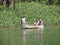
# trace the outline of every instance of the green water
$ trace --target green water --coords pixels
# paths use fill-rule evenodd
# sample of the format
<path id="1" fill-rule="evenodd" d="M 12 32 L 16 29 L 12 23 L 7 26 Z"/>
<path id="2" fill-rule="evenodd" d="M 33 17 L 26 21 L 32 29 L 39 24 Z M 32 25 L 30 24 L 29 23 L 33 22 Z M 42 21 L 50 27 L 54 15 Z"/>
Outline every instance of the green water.
<path id="1" fill-rule="evenodd" d="M 22 45 L 23 44 L 23 41 L 22 41 L 22 29 L 4 29 L 4 28 L 0 28 L 0 45 Z M 60 27 L 59 26 L 46 26 L 44 30 L 44 34 L 43 34 L 43 45 L 60 45 Z M 31 38 L 29 40 L 26 45 L 33 45 L 33 43 L 35 43 L 36 44 L 36 42 L 34 42 L 34 41 L 30 40 Z M 39 43 L 38 45 L 40 45 Z M 31 41 L 29 42 L 29 41 Z M 31 42 L 31 43 L 30 43 Z"/>
<path id="2" fill-rule="evenodd" d="M 59 44 L 60 40 L 59 37 L 60 39 L 60 27 L 58 26 L 49 26 L 51 27 L 46 27 L 44 31 L 45 32 L 44 35 L 44 45 L 60 45 L 60 42 Z"/>

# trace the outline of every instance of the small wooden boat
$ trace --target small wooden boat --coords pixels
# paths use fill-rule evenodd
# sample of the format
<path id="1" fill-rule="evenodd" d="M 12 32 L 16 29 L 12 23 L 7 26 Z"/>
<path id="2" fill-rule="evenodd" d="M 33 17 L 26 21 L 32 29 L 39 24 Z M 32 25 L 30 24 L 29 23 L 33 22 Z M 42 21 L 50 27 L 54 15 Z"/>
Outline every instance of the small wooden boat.
<path id="1" fill-rule="evenodd" d="M 44 27 L 44 25 L 32 25 L 26 24 L 25 19 L 25 17 L 22 17 L 21 24 L 22 24 L 22 28 L 27 29 L 43 29 Z"/>
<path id="2" fill-rule="evenodd" d="M 22 27 L 25 29 L 39 29 L 43 28 L 43 26 L 39 26 L 33 25 L 26 25 Z"/>

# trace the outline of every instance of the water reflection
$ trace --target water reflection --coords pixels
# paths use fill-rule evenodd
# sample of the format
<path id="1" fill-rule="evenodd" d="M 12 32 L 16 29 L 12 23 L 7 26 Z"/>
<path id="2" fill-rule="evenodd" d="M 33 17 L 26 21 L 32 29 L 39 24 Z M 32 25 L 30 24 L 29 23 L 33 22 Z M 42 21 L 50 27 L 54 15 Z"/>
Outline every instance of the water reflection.
<path id="1" fill-rule="evenodd" d="M 42 45 L 43 39 L 43 30 L 39 29 L 23 29 L 23 45 Z"/>

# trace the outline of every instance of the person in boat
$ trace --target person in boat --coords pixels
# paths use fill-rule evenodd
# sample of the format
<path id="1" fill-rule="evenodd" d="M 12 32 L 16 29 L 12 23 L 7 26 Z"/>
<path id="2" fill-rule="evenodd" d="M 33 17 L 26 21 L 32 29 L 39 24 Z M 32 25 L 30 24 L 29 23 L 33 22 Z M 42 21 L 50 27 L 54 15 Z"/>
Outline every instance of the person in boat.
<path id="1" fill-rule="evenodd" d="M 27 24 L 26 23 L 25 19 L 26 21 L 25 16 L 20 17 L 23 18 L 21 20 L 21 24 L 23 25 Z"/>
<path id="2" fill-rule="evenodd" d="M 35 20 L 37 21 L 33 24 L 36 25 L 42 25 L 43 23 L 41 19 L 39 20 Z"/>
<path id="3" fill-rule="evenodd" d="M 25 17 L 24 16 L 20 17 L 23 18 L 21 20 L 21 24 L 23 23 L 27 23 L 25 21 Z"/>
<path id="4" fill-rule="evenodd" d="M 26 20 L 25 16 L 22 16 L 21 23 L 22 27 L 25 27 L 29 24 L 25 22 L 27 21 Z"/>
<path id="5" fill-rule="evenodd" d="M 34 23 L 34 25 L 38 25 L 39 21 L 40 20 L 36 20 Z"/>

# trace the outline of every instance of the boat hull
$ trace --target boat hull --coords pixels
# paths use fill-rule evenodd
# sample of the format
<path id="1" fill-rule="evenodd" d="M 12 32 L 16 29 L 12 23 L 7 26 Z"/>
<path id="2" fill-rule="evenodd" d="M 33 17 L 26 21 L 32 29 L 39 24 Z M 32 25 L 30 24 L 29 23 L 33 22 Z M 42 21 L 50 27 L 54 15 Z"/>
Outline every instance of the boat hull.
<path id="1" fill-rule="evenodd" d="M 25 29 L 39 29 L 44 27 L 42 26 L 38 25 L 40 26 L 34 25 L 26 25 L 22 27 Z"/>

